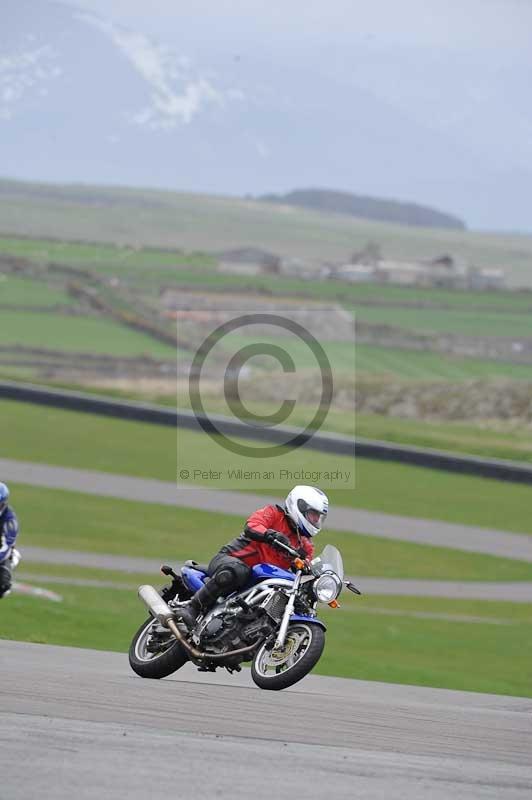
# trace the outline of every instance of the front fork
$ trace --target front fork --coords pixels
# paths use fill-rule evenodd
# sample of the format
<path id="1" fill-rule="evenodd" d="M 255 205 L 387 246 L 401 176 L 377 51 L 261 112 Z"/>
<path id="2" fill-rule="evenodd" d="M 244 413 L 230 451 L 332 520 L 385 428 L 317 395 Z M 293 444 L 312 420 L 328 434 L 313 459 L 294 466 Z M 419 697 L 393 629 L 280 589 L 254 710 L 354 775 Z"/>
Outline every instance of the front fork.
<path id="1" fill-rule="evenodd" d="M 300 569 L 296 574 L 290 594 L 281 622 L 273 650 L 281 649 L 285 643 L 290 618 L 293 612 L 302 573 Z"/>

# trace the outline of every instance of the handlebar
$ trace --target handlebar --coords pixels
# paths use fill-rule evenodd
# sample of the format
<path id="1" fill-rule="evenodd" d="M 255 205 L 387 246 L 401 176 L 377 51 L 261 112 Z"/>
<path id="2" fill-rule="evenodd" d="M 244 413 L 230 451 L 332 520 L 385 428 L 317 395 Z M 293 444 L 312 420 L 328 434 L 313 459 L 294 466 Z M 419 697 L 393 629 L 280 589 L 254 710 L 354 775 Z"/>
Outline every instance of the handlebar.
<path id="1" fill-rule="evenodd" d="M 295 559 L 296 558 L 301 559 L 299 552 L 290 546 L 283 543 L 277 540 L 275 540 L 272 545 L 284 551 Z M 357 595 L 362 595 L 362 593 L 352 582 L 347 580 L 342 582 L 348 590 Z M 303 561 L 306 559 L 302 559 Z"/>
<path id="2" fill-rule="evenodd" d="M 300 557 L 298 551 L 293 548 L 289 545 L 287 545 L 275 539 L 272 543 L 273 546 L 279 549 L 283 550 L 288 554 L 294 557 Z"/>
<path id="3" fill-rule="evenodd" d="M 299 552 L 290 546 L 283 544 L 282 542 L 276 541 L 275 546 L 283 550 L 288 554 L 295 558 L 301 559 Z M 357 595 L 362 595 L 362 593 L 352 582 L 347 580 L 343 582 L 346 588 L 353 593 Z"/>

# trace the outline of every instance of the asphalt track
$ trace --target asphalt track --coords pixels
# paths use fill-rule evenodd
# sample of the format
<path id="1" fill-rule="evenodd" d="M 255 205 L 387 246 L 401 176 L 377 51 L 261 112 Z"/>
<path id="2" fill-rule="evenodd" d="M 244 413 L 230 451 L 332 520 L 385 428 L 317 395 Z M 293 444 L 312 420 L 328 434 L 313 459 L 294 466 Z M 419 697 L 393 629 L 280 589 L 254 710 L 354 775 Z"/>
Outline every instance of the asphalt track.
<path id="1" fill-rule="evenodd" d="M 253 509 L 270 502 L 278 502 L 279 498 L 192 486 L 150 479 L 4 459 L 0 459 L 0 479 L 49 488 L 69 490 L 109 497 L 201 509 L 245 517 Z M 352 532 L 432 545 L 520 560 L 532 563 L 532 536 L 509 533 L 503 531 L 386 514 L 345 507 L 332 507 L 328 524 L 332 530 Z"/>
<path id="2" fill-rule="evenodd" d="M 190 666 L 162 681 L 145 681 L 132 674 L 124 654 L 3 641 L 0 650 L 0 767 L 2 800 L 57 800 L 174 798 L 216 797 L 231 800 L 285 798 L 361 797 L 365 800 L 477 800 L 528 800 L 532 795 L 532 699 L 528 699 L 310 676 L 293 688 L 279 693 L 261 691 L 252 684 L 248 670 L 232 677 L 223 672 L 203 675 Z"/>

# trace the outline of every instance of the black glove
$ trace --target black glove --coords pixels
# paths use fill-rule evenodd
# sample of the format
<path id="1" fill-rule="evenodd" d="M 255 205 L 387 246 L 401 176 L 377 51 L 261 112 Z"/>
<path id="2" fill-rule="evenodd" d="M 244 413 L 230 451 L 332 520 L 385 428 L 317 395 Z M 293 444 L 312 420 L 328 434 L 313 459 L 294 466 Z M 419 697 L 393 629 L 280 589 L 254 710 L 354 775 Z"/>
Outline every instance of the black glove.
<path id="1" fill-rule="evenodd" d="M 299 547 L 297 550 L 298 556 L 304 560 L 306 560 L 308 558 L 308 554 L 304 547 Z"/>
<path id="2" fill-rule="evenodd" d="M 264 535 L 264 541 L 268 544 L 274 546 L 278 543 L 291 547 L 290 542 L 286 536 L 274 530 L 268 529 Z"/>

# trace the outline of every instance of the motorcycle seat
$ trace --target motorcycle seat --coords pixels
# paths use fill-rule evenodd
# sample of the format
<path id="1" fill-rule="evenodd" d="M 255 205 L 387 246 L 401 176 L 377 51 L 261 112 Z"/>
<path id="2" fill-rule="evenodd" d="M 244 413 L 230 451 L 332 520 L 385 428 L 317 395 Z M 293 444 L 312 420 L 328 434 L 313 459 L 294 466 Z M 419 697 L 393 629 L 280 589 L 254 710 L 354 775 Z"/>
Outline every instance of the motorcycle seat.
<path id="1" fill-rule="evenodd" d="M 187 567 L 201 572 L 208 575 L 208 564 L 199 564 L 192 560 L 187 560 L 183 565 Z"/>

